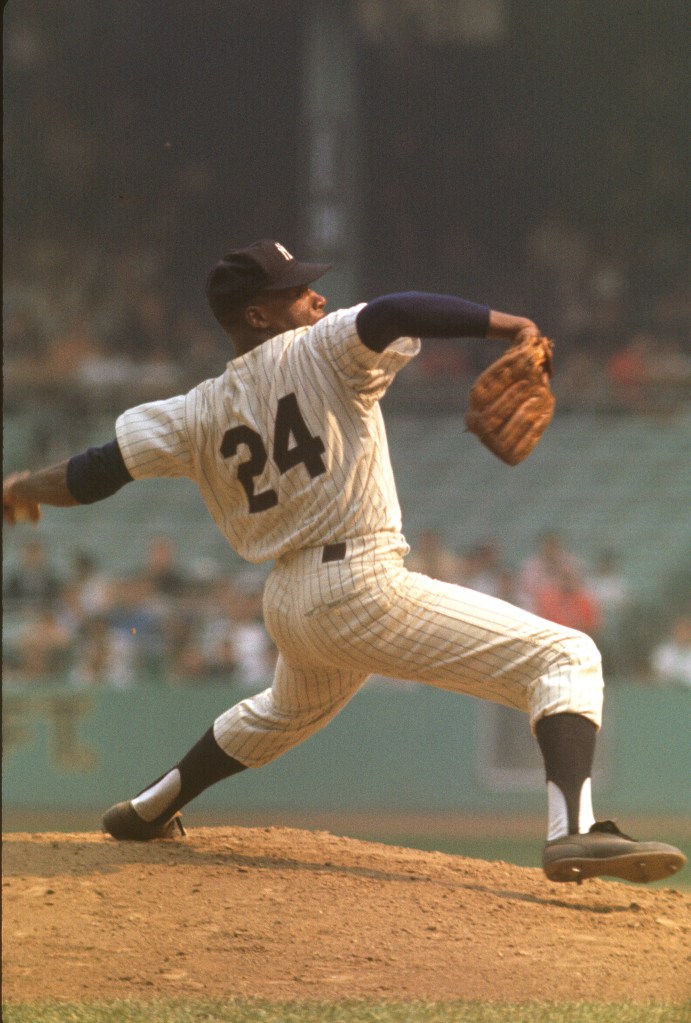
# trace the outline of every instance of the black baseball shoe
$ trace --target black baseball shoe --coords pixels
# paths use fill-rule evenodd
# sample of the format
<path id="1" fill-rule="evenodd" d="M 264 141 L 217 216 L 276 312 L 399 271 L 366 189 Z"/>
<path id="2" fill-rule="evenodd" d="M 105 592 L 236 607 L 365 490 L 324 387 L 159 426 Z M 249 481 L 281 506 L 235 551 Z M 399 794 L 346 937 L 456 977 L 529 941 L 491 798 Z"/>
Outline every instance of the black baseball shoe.
<path id="1" fill-rule="evenodd" d="M 117 840 L 134 841 L 149 841 L 155 839 L 179 838 L 185 836 L 186 832 L 179 813 L 175 813 L 172 817 L 163 822 L 146 822 L 139 816 L 130 801 L 123 801 L 112 806 L 104 815 L 102 821 L 103 830 Z"/>
<path id="2" fill-rule="evenodd" d="M 653 882 L 674 874 L 682 868 L 687 861 L 685 856 L 679 849 L 665 843 L 650 841 L 637 841 L 622 833 L 612 821 L 595 822 L 587 834 L 572 834 L 546 843 L 543 850 L 542 859 L 543 870 L 549 879 L 556 882 L 580 882 L 587 878 L 606 876 L 642 883 Z"/>

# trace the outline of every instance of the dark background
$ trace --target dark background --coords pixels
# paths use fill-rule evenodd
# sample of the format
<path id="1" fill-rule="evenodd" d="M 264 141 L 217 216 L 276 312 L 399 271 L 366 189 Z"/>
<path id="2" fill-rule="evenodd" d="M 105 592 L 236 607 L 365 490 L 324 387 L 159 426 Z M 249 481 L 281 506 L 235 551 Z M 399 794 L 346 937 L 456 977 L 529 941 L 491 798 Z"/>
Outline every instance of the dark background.
<path id="1" fill-rule="evenodd" d="M 561 312 L 551 279 L 524 271 L 533 235 L 549 217 L 558 217 L 623 278 L 625 329 L 654 318 L 650 307 L 687 281 L 688 191 L 686 139 L 688 8 L 681 0 L 625 0 L 613 5 L 579 0 L 496 0 L 487 9 L 499 12 L 499 28 L 486 38 L 428 31 L 435 11 L 484 9 L 482 3 L 388 3 L 389 22 L 370 27 L 379 4 L 246 0 L 11 0 L 4 13 L 5 251 L 10 270 L 27 263 L 29 240 L 48 236 L 96 246 L 104 259 L 128 246 L 155 245 L 171 306 L 204 311 L 201 287 L 207 267 L 223 249 L 268 235 L 304 252 L 310 157 L 308 77 L 318 59 L 326 84 L 344 66 L 354 85 L 347 115 L 353 132 L 338 161 L 359 166 L 358 188 L 345 214 L 360 224 L 357 237 L 342 256 L 357 265 L 358 292 L 350 301 L 406 286 L 453 291 L 486 301 L 529 304 L 533 315 L 558 321 Z M 309 46 L 310 35 L 335 5 L 349 39 L 316 56 Z"/>

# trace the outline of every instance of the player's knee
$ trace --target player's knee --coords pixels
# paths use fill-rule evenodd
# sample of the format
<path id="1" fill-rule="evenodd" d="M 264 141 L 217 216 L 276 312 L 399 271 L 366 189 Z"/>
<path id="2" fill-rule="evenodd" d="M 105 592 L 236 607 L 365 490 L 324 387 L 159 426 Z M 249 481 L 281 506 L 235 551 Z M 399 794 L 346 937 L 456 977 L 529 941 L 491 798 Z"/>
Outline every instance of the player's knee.
<path id="1" fill-rule="evenodd" d="M 589 668 L 597 670 L 601 675 L 602 669 L 602 658 L 601 653 L 596 643 L 591 637 L 584 633 L 579 633 L 579 657 L 581 664 Z"/>
<path id="2" fill-rule="evenodd" d="M 531 711 L 533 723 L 542 715 L 565 713 L 578 714 L 586 717 L 599 727 L 601 722 L 604 686 L 600 651 L 592 638 L 583 633 L 568 629 L 552 649 L 558 656 L 552 661 L 550 669 L 541 679 L 535 690 Z"/>
<path id="3" fill-rule="evenodd" d="M 587 705 L 599 714 L 602 708 L 604 684 L 602 668 L 602 658 L 598 647 L 592 638 L 586 634 L 575 630 L 569 630 L 558 645 L 561 655 L 556 673 L 550 672 L 550 685 L 556 684 L 555 692 L 560 692 L 566 681 L 566 691 L 570 694 L 569 699 L 573 704 L 574 712 L 581 712 L 581 707 Z"/>
<path id="4" fill-rule="evenodd" d="M 585 633 L 570 629 L 564 636 L 558 645 L 564 664 L 587 673 L 594 671 L 601 672 L 602 666 L 602 658 L 598 646 L 592 638 Z"/>
<path id="5" fill-rule="evenodd" d="M 575 632 L 569 643 L 569 674 L 575 699 L 596 705 L 601 711 L 604 685 L 601 654 L 597 645 L 591 637 L 581 632 Z"/>

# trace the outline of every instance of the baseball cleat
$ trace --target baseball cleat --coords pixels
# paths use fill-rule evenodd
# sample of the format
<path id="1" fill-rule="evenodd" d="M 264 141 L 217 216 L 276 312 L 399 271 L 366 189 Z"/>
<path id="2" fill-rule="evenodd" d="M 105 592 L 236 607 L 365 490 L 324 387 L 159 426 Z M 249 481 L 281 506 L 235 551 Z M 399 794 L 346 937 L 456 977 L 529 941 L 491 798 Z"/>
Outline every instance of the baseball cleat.
<path id="1" fill-rule="evenodd" d="M 587 834 L 572 834 L 546 843 L 543 850 L 542 859 L 543 870 L 549 879 L 556 882 L 581 882 L 585 879 L 602 876 L 615 877 L 633 882 L 648 883 L 673 875 L 681 869 L 687 861 L 685 856 L 679 849 L 665 843 L 650 841 L 637 841 L 622 833 L 612 821 L 595 822 Z"/>
<path id="2" fill-rule="evenodd" d="M 103 830 L 117 840 L 134 841 L 148 841 L 156 839 L 178 838 L 186 836 L 186 832 L 181 819 L 181 815 L 177 813 L 166 821 L 150 823 L 145 821 L 138 815 L 130 801 L 123 801 L 112 806 L 104 815 L 102 821 Z"/>

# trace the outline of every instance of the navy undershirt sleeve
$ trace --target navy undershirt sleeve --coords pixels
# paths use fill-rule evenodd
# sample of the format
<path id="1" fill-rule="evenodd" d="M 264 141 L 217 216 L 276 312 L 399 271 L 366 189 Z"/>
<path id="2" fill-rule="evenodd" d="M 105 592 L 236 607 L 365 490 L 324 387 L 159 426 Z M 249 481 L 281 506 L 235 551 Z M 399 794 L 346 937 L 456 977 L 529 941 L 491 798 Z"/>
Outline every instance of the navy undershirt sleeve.
<path id="1" fill-rule="evenodd" d="M 373 300 L 361 309 L 356 318 L 356 326 L 360 339 L 370 349 L 380 352 L 399 337 L 407 336 L 443 338 L 460 337 L 486 337 L 489 326 L 490 308 L 456 297 L 423 292 L 405 292 L 386 295 Z"/>
<path id="2" fill-rule="evenodd" d="M 133 479 L 126 466 L 116 439 L 100 447 L 92 447 L 80 454 L 73 456 L 68 462 L 66 474 L 67 487 L 74 498 L 81 504 L 90 504 L 107 498 Z"/>

